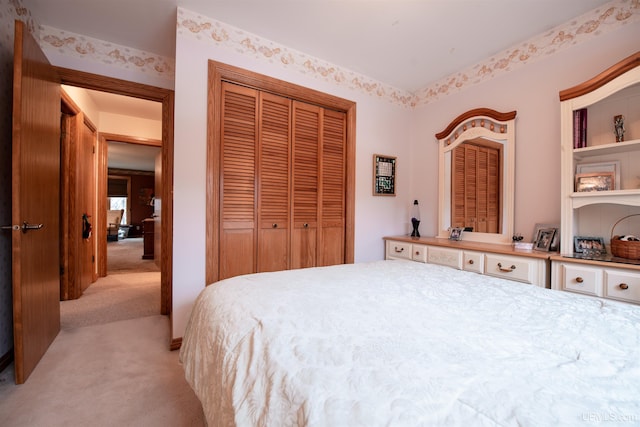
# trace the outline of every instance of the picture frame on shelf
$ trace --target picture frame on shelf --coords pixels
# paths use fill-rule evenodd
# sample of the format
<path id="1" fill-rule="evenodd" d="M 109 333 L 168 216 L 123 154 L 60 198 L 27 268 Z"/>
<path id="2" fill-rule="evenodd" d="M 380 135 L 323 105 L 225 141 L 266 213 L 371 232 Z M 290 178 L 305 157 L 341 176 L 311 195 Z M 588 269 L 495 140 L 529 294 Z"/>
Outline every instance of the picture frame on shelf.
<path id="1" fill-rule="evenodd" d="M 465 228 L 459 227 L 454 227 L 450 229 L 449 238 L 451 240 L 457 241 L 461 239 L 462 233 L 464 229 Z"/>
<path id="2" fill-rule="evenodd" d="M 576 174 L 575 179 L 575 192 L 581 192 L 606 191 L 615 190 L 615 176 L 613 172 L 596 172 L 594 173 L 586 173 Z"/>
<path id="3" fill-rule="evenodd" d="M 544 229 L 540 229 L 537 236 L 537 240 L 534 243 L 534 250 L 538 251 L 542 251 L 549 252 L 551 247 L 552 242 L 557 230 L 556 228 L 546 228 Z"/>
<path id="4" fill-rule="evenodd" d="M 614 176 L 614 189 L 619 191 L 620 187 L 620 160 L 612 160 L 610 161 L 591 163 L 580 163 L 576 165 L 576 175 L 592 173 L 613 172 Z"/>
<path id="5" fill-rule="evenodd" d="M 595 254 L 599 255 L 606 254 L 606 248 L 603 237 L 581 236 L 574 236 L 574 252 L 582 254 Z"/>
<path id="6" fill-rule="evenodd" d="M 396 177 L 397 157 L 375 154 L 373 156 L 373 196 L 396 196 Z"/>
<path id="7" fill-rule="evenodd" d="M 560 228 L 559 224 L 551 223 L 536 223 L 534 229 L 533 235 L 534 250 L 537 245 L 536 244 L 540 239 L 540 234 L 541 230 L 546 230 L 553 229 L 554 233 L 548 249 L 548 251 L 553 252 L 558 252 L 560 245 Z"/>

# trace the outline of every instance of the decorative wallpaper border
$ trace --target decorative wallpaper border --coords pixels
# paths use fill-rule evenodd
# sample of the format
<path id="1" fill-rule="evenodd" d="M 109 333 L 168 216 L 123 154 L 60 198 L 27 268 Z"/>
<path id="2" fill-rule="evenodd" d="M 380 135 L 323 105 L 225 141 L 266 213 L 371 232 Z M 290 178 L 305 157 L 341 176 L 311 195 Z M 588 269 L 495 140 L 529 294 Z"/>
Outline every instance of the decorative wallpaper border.
<path id="1" fill-rule="evenodd" d="M 163 78 L 173 82 L 175 78 L 175 60 L 171 58 L 100 40 L 62 30 L 40 24 L 39 42 L 43 48 L 56 50 L 63 55 L 85 59 L 128 70 L 135 70 Z"/>
<path id="2" fill-rule="evenodd" d="M 218 48 L 233 49 L 240 54 L 295 70 L 309 76 L 334 84 L 346 87 L 409 108 L 427 104 L 525 65 L 583 42 L 613 31 L 624 25 L 637 24 L 640 20 L 640 0 L 614 0 L 534 38 L 505 50 L 484 61 L 432 83 L 412 93 L 386 84 L 366 76 L 273 42 L 251 33 L 216 20 L 179 7 L 177 17 L 177 32 L 179 36 L 191 37 Z M 2 7 L 23 20 L 40 41 L 43 48 L 54 49 L 60 54 L 88 60 L 128 70 L 140 71 L 173 82 L 175 78 L 175 58 L 169 58 L 46 26 L 36 26 L 29 10 L 22 6 L 21 0 L 0 0 Z"/>
<path id="3" fill-rule="evenodd" d="M 615 0 L 580 16 L 545 33 L 506 50 L 476 65 L 442 79 L 420 90 L 415 93 L 414 105 L 426 104 L 442 97 L 492 78 L 499 74 L 511 71 L 517 67 L 532 63 L 538 59 L 561 51 L 575 45 L 610 32 L 624 25 L 640 22 L 640 0 Z"/>
<path id="4" fill-rule="evenodd" d="M 380 98 L 385 98 L 393 103 L 409 107 L 414 107 L 426 104 L 484 81 L 575 45 L 610 32 L 622 26 L 640 21 L 640 0 L 614 0 L 597 8 L 528 41 L 505 50 L 494 56 L 465 70 L 446 77 L 412 93 L 399 89 L 341 67 L 275 43 L 256 35 L 208 17 L 180 8 L 177 17 L 177 31 L 179 35 L 192 37 L 220 48 L 233 49 L 241 54 L 272 63 L 279 63 L 284 67 L 296 69 L 304 74 L 371 95 Z"/>
<path id="5" fill-rule="evenodd" d="M 179 36 L 190 37 L 217 47 L 232 49 L 244 55 L 271 63 L 279 63 L 284 67 L 297 70 L 304 74 L 335 84 L 348 87 L 381 98 L 387 98 L 396 103 L 406 105 L 411 104 L 414 95 L 409 92 L 398 89 L 357 73 L 276 43 L 233 26 L 179 7 L 177 15 L 177 32 Z"/>

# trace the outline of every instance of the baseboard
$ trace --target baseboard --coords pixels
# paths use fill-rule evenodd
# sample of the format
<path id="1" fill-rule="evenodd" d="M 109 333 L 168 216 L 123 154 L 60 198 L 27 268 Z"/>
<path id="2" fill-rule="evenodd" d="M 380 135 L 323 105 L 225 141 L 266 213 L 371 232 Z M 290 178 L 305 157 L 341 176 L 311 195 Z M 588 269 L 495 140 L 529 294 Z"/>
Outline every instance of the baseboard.
<path id="1" fill-rule="evenodd" d="M 12 347 L 9 351 L 0 357 L 0 372 L 4 371 L 11 363 L 13 360 L 14 352 Z"/>
<path id="2" fill-rule="evenodd" d="M 179 338 L 173 338 L 170 343 L 170 349 L 171 351 L 178 350 L 180 349 L 182 341 L 182 337 L 177 337 Z"/>

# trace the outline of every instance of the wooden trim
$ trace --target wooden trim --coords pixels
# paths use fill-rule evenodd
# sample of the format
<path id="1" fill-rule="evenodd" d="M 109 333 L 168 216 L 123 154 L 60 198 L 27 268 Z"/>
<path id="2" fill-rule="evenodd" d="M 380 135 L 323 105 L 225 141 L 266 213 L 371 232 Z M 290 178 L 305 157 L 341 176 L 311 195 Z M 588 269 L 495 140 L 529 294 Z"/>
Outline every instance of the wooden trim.
<path id="1" fill-rule="evenodd" d="M 435 135 L 437 140 L 439 141 L 445 138 L 458 126 L 467 120 L 474 117 L 485 116 L 501 122 L 512 120 L 516 117 L 517 111 L 514 111 L 503 113 L 487 108 L 477 108 L 463 113 L 452 121 L 444 130 Z"/>
<path id="2" fill-rule="evenodd" d="M 609 82 L 630 70 L 640 65 L 640 51 L 633 54 L 614 65 L 608 68 L 594 77 L 576 86 L 559 92 L 560 101 L 564 101 L 578 97 L 593 91 L 603 86 Z"/>
<path id="3" fill-rule="evenodd" d="M 180 349 L 182 342 L 182 337 L 177 337 L 179 338 L 173 338 L 171 341 L 170 345 L 170 349 L 171 351 L 178 350 Z"/>
<path id="4" fill-rule="evenodd" d="M 218 108 L 221 102 L 222 82 L 224 81 L 249 87 L 333 110 L 343 111 L 346 115 L 347 130 L 345 166 L 346 170 L 345 207 L 345 262 L 354 263 L 355 211 L 355 158 L 356 103 L 351 101 L 240 68 L 215 61 L 209 59 L 208 70 L 207 139 L 207 182 L 206 195 L 207 199 L 206 214 L 207 221 L 206 234 L 206 250 L 205 285 L 213 282 L 218 275 L 218 263 L 213 255 L 219 252 L 219 222 L 215 217 L 215 212 L 218 212 L 220 202 L 219 177 L 213 171 L 220 171 L 220 153 L 213 148 L 218 145 L 213 143 L 220 135 L 221 126 Z"/>
<path id="5" fill-rule="evenodd" d="M 71 115 L 75 115 L 81 112 L 80 108 L 64 89 L 65 88 L 61 88 L 61 99 L 62 109 L 64 113 Z"/>
<path id="6" fill-rule="evenodd" d="M 162 147 L 162 140 L 158 140 L 154 139 L 138 137 L 120 134 L 111 134 L 113 133 L 100 132 L 100 135 L 104 137 L 105 141 L 110 142 L 110 141 L 117 142 L 121 142 L 142 145 L 151 146 Z"/>
<path id="7" fill-rule="evenodd" d="M 54 67 L 60 78 L 62 84 L 75 86 L 127 96 L 135 97 L 162 103 L 162 161 L 163 173 L 162 206 L 161 279 L 161 314 L 171 314 L 172 310 L 173 216 L 173 165 L 174 143 L 174 91 L 157 87 L 113 78 L 60 67 Z"/>

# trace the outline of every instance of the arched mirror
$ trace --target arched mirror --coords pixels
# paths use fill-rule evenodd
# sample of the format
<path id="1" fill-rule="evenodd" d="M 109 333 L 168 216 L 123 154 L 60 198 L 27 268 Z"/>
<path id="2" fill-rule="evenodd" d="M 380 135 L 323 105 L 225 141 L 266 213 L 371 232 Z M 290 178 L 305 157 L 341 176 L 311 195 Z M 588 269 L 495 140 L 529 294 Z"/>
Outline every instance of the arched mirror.
<path id="1" fill-rule="evenodd" d="M 464 113 L 452 121 L 445 130 L 435 135 L 439 144 L 439 220 L 438 237 L 447 238 L 452 227 L 470 229 L 463 233 L 463 240 L 493 243 L 511 243 L 514 229 L 515 153 L 515 123 L 516 111 L 502 113 L 486 108 L 479 108 Z"/>

